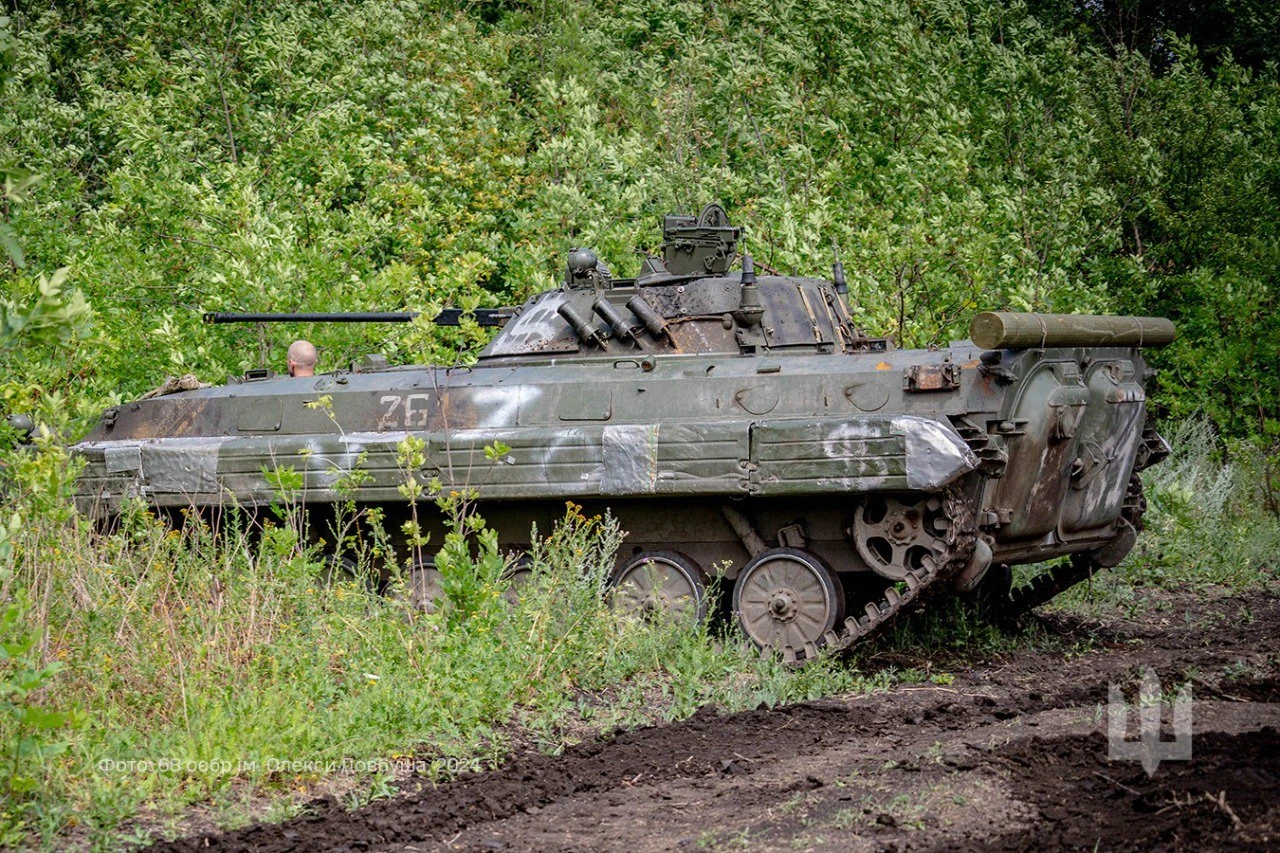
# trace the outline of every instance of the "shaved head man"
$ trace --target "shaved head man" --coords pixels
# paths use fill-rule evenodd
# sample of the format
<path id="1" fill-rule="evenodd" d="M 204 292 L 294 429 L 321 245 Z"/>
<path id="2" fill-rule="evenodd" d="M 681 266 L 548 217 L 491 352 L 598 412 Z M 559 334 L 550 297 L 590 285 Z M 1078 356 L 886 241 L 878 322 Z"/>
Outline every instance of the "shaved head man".
<path id="1" fill-rule="evenodd" d="M 318 356 L 315 346 L 306 340 L 299 340 L 291 344 L 288 350 L 287 361 L 288 372 L 291 377 L 309 377 L 314 375 Z"/>

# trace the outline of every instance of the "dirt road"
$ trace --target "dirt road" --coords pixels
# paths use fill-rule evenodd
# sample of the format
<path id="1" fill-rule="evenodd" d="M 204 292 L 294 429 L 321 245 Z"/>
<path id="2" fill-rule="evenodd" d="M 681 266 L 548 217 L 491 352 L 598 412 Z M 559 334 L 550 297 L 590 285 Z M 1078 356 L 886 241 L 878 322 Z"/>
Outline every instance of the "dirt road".
<path id="1" fill-rule="evenodd" d="M 569 749 L 562 756 L 523 755 L 496 771 L 346 813 L 330 802 L 315 803 L 312 814 L 284 823 L 180 841 L 168 847 L 183 850 L 557 850 L 840 849 L 845 850 L 1276 849 L 1280 837 L 1280 599 L 1164 597 L 1134 621 L 1099 624 L 1063 617 L 1049 619 L 1048 630 L 1082 642 L 1078 654 L 1019 652 L 954 671 L 954 682 L 722 716 L 709 709 L 682 723 L 627 732 Z M 1109 761 L 1105 710 L 1110 682 L 1134 694 L 1141 667 L 1154 667 L 1166 690 L 1190 678 L 1194 689 L 1192 760 L 1163 763 L 1151 778 L 1135 761 Z"/>

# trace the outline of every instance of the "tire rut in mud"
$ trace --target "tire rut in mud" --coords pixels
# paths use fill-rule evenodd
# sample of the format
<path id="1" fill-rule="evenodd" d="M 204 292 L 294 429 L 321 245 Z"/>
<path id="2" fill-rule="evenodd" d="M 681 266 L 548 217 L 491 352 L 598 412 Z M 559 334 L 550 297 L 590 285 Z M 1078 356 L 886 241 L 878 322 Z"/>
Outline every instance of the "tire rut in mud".
<path id="1" fill-rule="evenodd" d="M 430 792 L 376 802 L 354 812 L 345 812 L 332 799 L 312 803 L 313 814 L 278 825 L 259 825 L 218 836 L 204 836 L 153 846 L 153 850 L 247 850 L 260 851 L 353 848 L 379 848 L 444 838 L 466 827 L 505 818 L 571 796 L 588 795 L 638 783 L 650 786 L 681 777 L 739 773 L 746 765 L 780 749 L 797 754 L 821 751 L 830 740 L 869 734 L 874 714 L 870 709 L 823 702 L 721 716 L 707 708 L 678 725 L 643 728 L 622 733 L 611 739 L 571 748 L 560 756 L 531 755 L 517 758 L 499 770 L 462 779 Z"/>

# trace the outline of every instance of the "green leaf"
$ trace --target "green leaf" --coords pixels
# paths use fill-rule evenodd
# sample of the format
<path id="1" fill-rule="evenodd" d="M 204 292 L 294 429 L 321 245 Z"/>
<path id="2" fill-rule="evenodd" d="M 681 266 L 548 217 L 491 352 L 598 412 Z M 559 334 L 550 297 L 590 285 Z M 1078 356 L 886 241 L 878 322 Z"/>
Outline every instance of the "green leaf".
<path id="1" fill-rule="evenodd" d="M 13 228 L 6 223 L 0 223 L 0 243 L 16 266 L 20 268 L 25 266 L 25 256 Z"/>
<path id="2" fill-rule="evenodd" d="M 24 655 L 34 645 L 34 639 L 24 639 L 24 640 L 0 642 L 0 659 L 16 659 Z"/>
<path id="3" fill-rule="evenodd" d="M 16 793 L 30 793 L 39 789 L 39 782 L 32 778 L 24 776 L 16 775 L 9 780 L 9 789 Z"/>
<path id="4" fill-rule="evenodd" d="M 26 706 L 23 710 L 19 719 L 22 724 L 37 729 L 53 729 L 61 727 L 66 723 L 67 715 L 63 713 L 47 711 L 33 706 Z"/>

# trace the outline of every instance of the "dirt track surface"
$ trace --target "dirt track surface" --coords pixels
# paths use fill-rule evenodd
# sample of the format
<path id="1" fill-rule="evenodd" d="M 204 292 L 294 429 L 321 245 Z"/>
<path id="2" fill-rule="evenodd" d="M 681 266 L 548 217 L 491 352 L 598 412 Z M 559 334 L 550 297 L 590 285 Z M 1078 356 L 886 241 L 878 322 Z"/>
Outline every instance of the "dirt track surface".
<path id="1" fill-rule="evenodd" d="M 228 834 L 190 838 L 164 846 L 176 850 L 502 850 L 837 849 L 848 850 L 1277 849 L 1280 831 L 1280 599 L 1199 601 L 1188 598 L 1165 599 L 1137 621 L 1100 625 L 1058 616 L 1047 624 L 1052 632 L 1084 642 L 1078 654 L 1018 652 L 955 671 L 955 682 L 727 715 L 708 709 L 681 723 L 632 731 L 568 749 L 562 756 L 522 755 L 495 771 L 345 813 L 331 801 L 313 802 L 310 814 L 279 825 L 258 825 Z M 1165 762 L 1149 779 L 1138 762 L 1108 760 L 1105 710 L 1110 682 L 1134 694 L 1141 667 L 1154 667 L 1166 689 L 1190 677 L 1194 692 L 1193 758 L 1185 762 Z"/>

